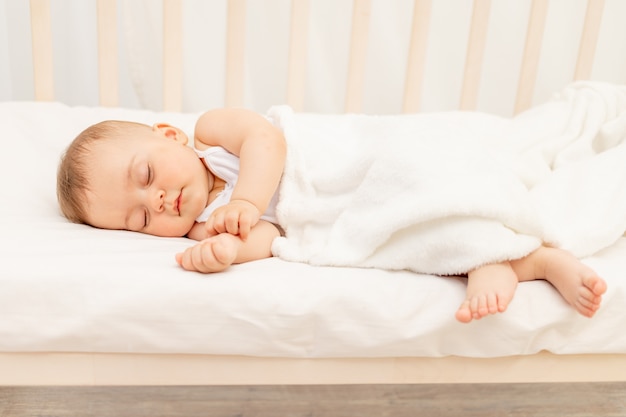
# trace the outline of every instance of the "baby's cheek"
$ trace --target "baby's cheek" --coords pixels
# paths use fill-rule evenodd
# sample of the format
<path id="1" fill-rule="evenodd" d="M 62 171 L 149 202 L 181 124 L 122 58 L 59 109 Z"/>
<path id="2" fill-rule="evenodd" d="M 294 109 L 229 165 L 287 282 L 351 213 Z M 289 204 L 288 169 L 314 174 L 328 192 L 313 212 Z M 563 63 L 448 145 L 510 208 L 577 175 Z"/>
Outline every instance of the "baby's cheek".
<path id="1" fill-rule="evenodd" d="M 192 230 L 193 224 L 187 221 L 183 221 L 180 219 L 170 219 L 160 218 L 158 219 L 152 219 L 150 226 L 147 231 L 150 234 L 165 237 L 184 237 Z"/>

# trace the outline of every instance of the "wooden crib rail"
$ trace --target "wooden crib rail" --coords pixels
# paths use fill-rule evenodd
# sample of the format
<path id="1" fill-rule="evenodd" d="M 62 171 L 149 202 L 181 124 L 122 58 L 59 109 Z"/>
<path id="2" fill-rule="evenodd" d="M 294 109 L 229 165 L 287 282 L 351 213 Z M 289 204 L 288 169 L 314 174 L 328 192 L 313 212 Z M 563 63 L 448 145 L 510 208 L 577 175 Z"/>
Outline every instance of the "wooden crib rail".
<path id="1" fill-rule="evenodd" d="M 530 106 L 532 99 L 532 94 L 536 79 L 542 41 L 547 13 L 548 4 L 548 0 L 533 0 L 530 15 L 522 63 L 515 104 L 515 113 L 519 113 Z"/>
<path id="2" fill-rule="evenodd" d="M 183 0 L 162 0 L 163 16 L 163 109 L 171 111 L 183 111 Z M 119 106 L 118 17 L 117 0 L 95 0 L 97 4 L 99 103 L 104 106 Z M 223 102 L 227 106 L 243 106 L 245 93 L 246 30 L 247 0 L 226 0 L 227 4 L 225 94 Z M 420 110 L 427 54 L 431 12 L 434 0 L 414 0 L 412 22 L 404 85 L 403 112 L 416 112 Z M 309 40 L 310 0 L 291 0 L 287 90 L 285 101 L 297 110 L 303 110 L 307 80 L 307 61 Z M 369 24 L 372 7 L 371 0 L 352 0 L 352 15 L 349 60 L 345 86 L 345 112 L 360 112 L 363 103 L 364 83 L 369 42 Z M 476 110 L 482 73 L 482 64 L 490 23 L 491 0 L 474 0 L 468 38 L 459 108 L 465 110 Z M 53 48 L 50 9 L 50 0 L 30 0 L 35 100 L 54 100 Z M 531 106 L 538 71 L 549 0 L 532 0 L 514 107 L 516 113 Z M 604 9 L 605 0 L 587 0 L 587 7 L 574 75 L 574 79 L 585 79 L 590 77 Z"/>
<path id="3" fill-rule="evenodd" d="M 576 67 L 574 78 L 575 80 L 587 79 L 590 77 L 593 64 L 596 46 L 599 35 L 601 22 L 604 8 L 605 0 L 588 1 L 583 30 Z"/>
<path id="4" fill-rule="evenodd" d="M 54 89 L 53 66 L 50 8 L 49 0 L 30 0 L 31 20 L 31 27 L 33 55 L 33 67 L 35 98 L 38 101 L 49 101 L 54 99 Z"/>
<path id="5" fill-rule="evenodd" d="M 463 83 L 461 95 L 460 106 L 460 110 L 474 110 L 477 102 L 483 57 L 486 43 L 490 9 L 491 5 L 491 0 L 475 0 L 474 5 L 467 49 Z"/>
<path id="6" fill-rule="evenodd" d="M 165 111 L 181 111 L 182 107 L 183 71 L 182 73 L 183 51 L 182 28 L 182 0 L 163 0 L 163 106 Z"/>
<path id="7" fill-rule="evenodd" d="M 417 112 L 420 107 L 421 96 L 425 67 L 429 28 L 432 0 L 416 0 L 414 4 L 411 33 L 408 56 L 405 80 L 405 85 L 403 101 L 403 111 L 406 113 Z"/>
<path id="8" fill-rule="evenodd" d="M 97 0 L 97 20 L 98 42 L 98 65 L 99 85 L 100 105 L 113 107 L 118 105 L 119 101 L 118 51 L 117 42 L 117 9 L 115 1 L 103 0 Z"/>
<path id="9" fill-rule="evenodd" d="M 293 0 L 291 14 L 290 35 L 287 89 L 287 97 L 286 102 L 291 104 L 294 108 L 300 110 L 304 108 L 306 77 L 307 47 L 308 39 L 310 0 Z"/>

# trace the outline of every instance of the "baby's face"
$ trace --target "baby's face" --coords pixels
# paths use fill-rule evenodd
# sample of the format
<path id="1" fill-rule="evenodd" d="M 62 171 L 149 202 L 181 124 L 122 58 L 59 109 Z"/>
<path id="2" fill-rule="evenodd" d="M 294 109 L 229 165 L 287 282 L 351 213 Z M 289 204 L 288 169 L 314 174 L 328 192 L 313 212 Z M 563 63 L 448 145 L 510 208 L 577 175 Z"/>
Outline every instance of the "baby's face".
<path id="1" fill-rule="evenodd" d="M 168 126 L 159 126 L 145 132 L 124 138 L 107 140 L 93 144 L 93 151 L 89 159 L 89 178 L 91 190 L 87 192 L 87 202 L 88 222 L 95 227 L 136 231 L 159 236 L 173 237 L 186 235 L 194 224 L 195 220 L 207 205 L 209 186 L 209 173 L 192 148 L 186 146 L 187 138 L 183 133 Z"/>

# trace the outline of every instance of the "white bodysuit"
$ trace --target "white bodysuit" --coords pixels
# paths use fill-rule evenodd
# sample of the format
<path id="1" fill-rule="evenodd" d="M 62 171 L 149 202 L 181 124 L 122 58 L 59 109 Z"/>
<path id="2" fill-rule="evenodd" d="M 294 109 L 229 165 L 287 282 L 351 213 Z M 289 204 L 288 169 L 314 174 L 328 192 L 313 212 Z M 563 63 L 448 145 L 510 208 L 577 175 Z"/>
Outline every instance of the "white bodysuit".
<path id="1" fill-rule="evenodd" d="M 239 157 L 218 146 L 212 146 L 203 151 L 195 150 L 198 156 L 202 159 L 209 170 L 216 176 L 225 181 L 225 188 L 217 196 L 203 211 L 196 219 L 196 222 L 205 222 L 209 217 L 217 208 L 227 204 L 230 201 L 234 187 L 237 181 L 239 173 Z M 266 211 L 262 214 L 261 219 L 277 224 L 278 222 L 275 214 L 275 210 L 278 199 L 278 192 L 275 192 Z"/>

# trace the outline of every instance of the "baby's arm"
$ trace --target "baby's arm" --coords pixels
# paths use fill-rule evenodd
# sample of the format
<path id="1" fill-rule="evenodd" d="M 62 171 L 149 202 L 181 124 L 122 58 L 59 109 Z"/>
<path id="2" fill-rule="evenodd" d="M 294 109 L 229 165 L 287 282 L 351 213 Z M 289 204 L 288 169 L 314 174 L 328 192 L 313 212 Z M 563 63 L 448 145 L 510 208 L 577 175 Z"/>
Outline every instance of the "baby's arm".
<path id="1" fill-rule="evenodd" d="M 271 257 L 271 245 L 273 240 L 280 235 L 278 229 L 271 223 L 261 220 L 251 230 L 245 242 L 241 237 L 227 233 L 218 234 L 197 243 L 183 252 L 176 255 L 176 260 L 184 269 L 206 273 L 223 271 L 232 264 L 241 263 Z"/>
<path id="2" fill-rule="evenodd" d="M 278 186 L 283 171 L 286 152 L 285 140 L 281 131 L 260 115 L 252 111 L 241 109 L 218 109 L 206 112 L 198 120 L 195 130 L 195 145 L 200 151 L 210 146 L 221 146 L 240 158 L 240 170 L 238 180 L 234 188 L 230 203 L 217 209 L 207 221 L 206 226 L 210 233 L 217 234 L 226 232 L 235 235 L 240 235 L 243 240 L 248 239 L 248 233 L 268 207 L 270 201 Z"/>

